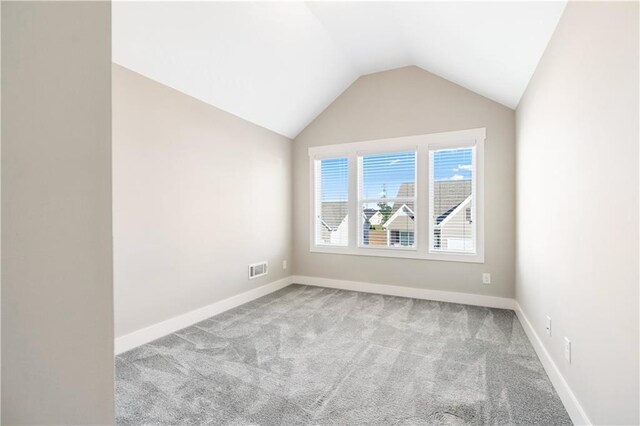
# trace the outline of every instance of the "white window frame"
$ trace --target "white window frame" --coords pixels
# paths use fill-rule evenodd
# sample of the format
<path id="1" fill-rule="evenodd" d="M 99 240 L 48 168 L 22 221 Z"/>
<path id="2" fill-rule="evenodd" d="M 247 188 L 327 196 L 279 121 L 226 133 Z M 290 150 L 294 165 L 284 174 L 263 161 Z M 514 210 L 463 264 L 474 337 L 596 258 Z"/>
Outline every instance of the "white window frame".
<path id="1" fill-rule="evenodd" d="M 310 190 L 310 204 L 309 239 L 311 252 L 386 257 L 479 263 L 484 263 L 484 146 L 486 135 L 486 128 L 472 129 L 387 139 L 320 146 L 309 148 Z M 416 215 L 414 239 L 416 247 L 374 247 L 361 245 L 362 231 L 359 221 L 360 217 L 359 170 L 359 157 L 364 155 L 396 153 L 406 151 L 416 151 Z M 431 229 L 429 212 L 431 211 L 430 198 L 430 151 L 439 149 L 464 148 L 475 147 L 473 191 L 475 208 L 476 253 L 430 252 Z M 334 246 L 320 245 L 316 244 L 316 208 L 317 194 L 315 194 L 316 160 L 345 157 L 348 159 L 348 246 Z"/>
<path id="2" fill-rule="evenodd" d="M 321 168 L 320 161 L 330 159 L 347 158 L 348 177 L 349 187 L 351 183 L 351 176 L 350 172 L 351 168 L 351 158 L 345 153 L 341 155 L 318 156 L 310 164 L 312 168 L 311 192 L 309 193 L 313 196 L 311 205 L 312 207 L 311 213 L 312 217 L 311 225 L 313 228 L 311 232 L 312 239 L 310 244 L 319 247 L 334 249 L 343 249 L 349 246 L 351 236 L 349 232 L 347 239 L 347 245 L 339 244 L 329 244 L 321 242 L 321 237 L 317 233 L 320 228 L 321 230 L 320 218 L 321 206 L 321 194 L 316 192 L 316 188 L 320 188 L 320 193 L 322 189 L 320 184 L 316 185 L 315 178 L 316 175 Z M 350 216 L 351 192 L 351 188 L 348 188 L 347 195 L 347 204 L 349 208 L 349 214 Z M 349 220 L 348 225 L 351 225 Z"/>
<path id="3" fill-rule="evenodd" d="M 312 235 L 314 239 L 310 244 L 314 244 L 318 247 L 343 248 L 348 246 L 350 235 L 347 236 L 347 245 L 341 244 L 331 244 L 323 243 L 320 235 L 318 235 L 318 230 L 322 229 L 320 214 L 322 207 L 321 195 L 322 189 L 321 183 L 316 185 L 315 179 L 311 181 L 311 193 L 314 197 L 311 202 L 312 208 L 311 214 L 313 219 L 311 224 L 314 228 L 312 231 Z M 314 178 L 320 169 L 320 161 L 334 159 L 343 158 L 347 158 L 347 180 L 351 185 L 351 178 L 349 171 L 351 168 L 351 160 L 347 154 L 324 157 L 319 157 L 315 159 L 318 161 L 312 161 L 310 166 L 314 168 L 311 173 Z M 351 202 L 351 191 L 349 187 L 347 194 L 347 206 L 349 206 Z M 316 193 L 316 188 L 320 188 L 320 193 Z"/>
<path id="4" fill-rule="evenodd" d="M 382 201 L 382 198 L 372 199 L 363 198 L 361 191 L 360 179 L 362 179 L 363 168 L 362 159 L 364 156 L 385 154 L 416 153 L 416 163 L 414 181 L 415 179 L 414 214 L 417 219 L 419 209 L 417 205 L 418 192 L 421 187 L 418 181 L 418 176 L 417 153 L 416 146 L 410 149 L 398 150 L 388 150 L 381 152 L 361 151 L 357 153 L 356 159 L 357 163 L 357 199 L 356 203 L 358 210 L 357 214 L 359 219 L 361 216 L 361 204 L 364 202 L 371 202 Z M 414 220 L 414 246 L 398 246 L 392 247 L 363 245 L 363 228 L 361 224 L 357 222 L 357 248 L 365 250 L 383 250 L 383 254 L 389 250 L 395 250 L 416 251 L 417 247 L 415 235 L 419 232 L 417 220 Z M 393 196 L 386 199 L 395 199 Z"/>

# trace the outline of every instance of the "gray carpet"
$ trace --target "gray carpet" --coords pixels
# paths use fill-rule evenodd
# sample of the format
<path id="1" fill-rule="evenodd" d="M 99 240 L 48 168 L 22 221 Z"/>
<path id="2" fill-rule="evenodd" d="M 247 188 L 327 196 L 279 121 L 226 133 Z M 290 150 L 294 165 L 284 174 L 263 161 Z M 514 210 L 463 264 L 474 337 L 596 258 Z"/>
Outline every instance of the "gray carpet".
<path id="1" fill-rule="evenodd" d="M 489 424 L 526 424 L 563 425 L 571 422 L 513 311 L 295 285 L 279 291 L 116 357 L 116 415 L 118 424 L 172 424 L 293 425 L 297 424 L 342 425 Z"/>

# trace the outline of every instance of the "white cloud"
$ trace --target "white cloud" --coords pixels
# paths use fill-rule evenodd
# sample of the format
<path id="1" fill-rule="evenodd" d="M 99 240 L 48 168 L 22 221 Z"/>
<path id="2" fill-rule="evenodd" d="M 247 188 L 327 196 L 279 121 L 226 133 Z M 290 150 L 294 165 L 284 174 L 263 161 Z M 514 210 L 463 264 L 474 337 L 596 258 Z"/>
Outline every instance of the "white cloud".
<path id="1" fill-rule="evenodd" d="M 394 159 L 390 161 L 389 164 L 389 165 L 393 165 L 398 163 L 402 160 L 400 159 Z"/>
<path id="2" fill-rule="evenodd" d="M 455 174 L 448 179 L 450 180 L 463 180 L 464 178 L 464 176 L 459 174 Z"/>
<path id="3" fill-rule="evenodd" d="M 472 170 L 472 165 L 470 164 L 466 165 L 459 165 L 457 168 L 460 170 Z"/>

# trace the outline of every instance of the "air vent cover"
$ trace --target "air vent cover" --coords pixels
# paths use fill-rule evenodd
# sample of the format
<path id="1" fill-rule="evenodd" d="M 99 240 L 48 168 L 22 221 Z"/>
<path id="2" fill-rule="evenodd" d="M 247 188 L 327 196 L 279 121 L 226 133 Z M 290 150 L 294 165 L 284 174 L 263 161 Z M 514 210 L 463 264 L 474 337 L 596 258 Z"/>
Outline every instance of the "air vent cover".
<path id="1" fill-rule="evenodd" d="M 269 262 L 266 261 L 262 262 L 249 265 L 249 279 L 251 279 L 266 275 L 267 275 L 268 271 L 268 263 Z"/>

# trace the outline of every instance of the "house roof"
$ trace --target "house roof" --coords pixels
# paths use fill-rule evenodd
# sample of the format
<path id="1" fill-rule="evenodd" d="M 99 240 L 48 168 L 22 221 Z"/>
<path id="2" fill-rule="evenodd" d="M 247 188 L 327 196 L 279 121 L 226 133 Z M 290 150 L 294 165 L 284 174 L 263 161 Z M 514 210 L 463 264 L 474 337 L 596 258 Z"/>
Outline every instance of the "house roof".
<path id="1" fill-rule="evenodd" d="M 469 178 L 464 180 L 446 180 L 434 182 L 434 214 L 437 218 L 437 223 L 440 223 L 445 218 L 460 204 L 471 194 L 472 188 L 472 182 Z"/>
<path id="2" fill-rule="evenodd" d="M 331 231 L 336 230 L 340 225 L 348 213 L 348 207 L 347 202 L 340 201 L 332 202 L 323 201 L 321 204 L 321 219 L 324 225 Z"/>
<path id="3" fill-rule="evenodd" d="M 392 207 L 392 210 L 389 218 L 383 225 L 385 228 L 389 226 L 401 217 L 404 218 L 407 223 L 403 224 L 405 229 L 413 226 L 408 223 L 413 222 L 415 209 L 414 206 L 414 202 L 401 200 L 403 201 L 395 201 Z M 415 183 L 411 182 L 404 182 L 399 187 L 395 198 L 409 198 L 415 196 Z"/>
<path id="4" fill-rule="evenodd" d="M 448 210 L 436 218 L 436 225 L 438 225 L 443 221 L 461 205 L 463 203 L 459 203 L 458 205 L 452 207 Z"/>
<path id="5" fill-rule="evenodd" d="M 446 180 L 434 182 L 434 213 L 436 215 L 436 225 L 442 222 L 471 195 L 472 187 L 472 181 L 468 179 L 464 180 Z M 336 230 L 348 213 L 348 203 L 343 201 L 329 202 L 324 201 L 321 207 L 321 219 L 325 225 L 330 230 Z M 415 209 L 413 201 L 396 201 L 393 205 L 390 217 L 385 224 L 385 227 L 402 213 L 397 211 L 404 207 L 403 214 L 413 218 Z M 409 198 L 414 196 L 415 192 L 415 183 L 411 182 L 404 182 L 399 187 L 395 198 Z M 379 211 L 371 208 L 363 209 L 363 214 L 368 220 Z"/>
<path id="6" fill-rule="evenodd" d="M 399 188 L 395 198 L 409 198 L 415 196 L 415 183 L 411 182 L 412 183 L 402 183 Z M 392 216 L 405 204 L 412 212 L 415 211 L 414 203 L 410 201 L 400 201 L 394 203 L 392 207 L 391 216 Z"/>
<path id="7" fill-rule="evenodd" d="M 464 201 L 460 203 L 456 206 L 437 218 L 436 222 L 436 226 L 440 225 L 441 226 L 445 226 L 448 221 L 453 217 L 463 208 L 470 203 L 471 199 L 471 195 L 469 195 Z"/>
<path id="8" fill-rule="evenodd" d="M 396 211 L 390 217 L 383 225 L 384 228 L 395 230 L 403 230 L 412 231 L 414 228 L 414 220 L 415 214 L 413 210 L 408 207 L 406 203 L 402 203 Z"/>
<path id="9" fill-rule="evenodd" d="M 440 223 L 444 220 L 462 203 L 471 195 L 472 187 L 472 182 L 469 178 L 464 180 L 446 180 L 434 182 L 434 215 L 436 215 L 436 224 Z M 399 202 L 395 202 L 392 209 L 390 219 L 386 222 L 389 223 L 397 216 L 397 211 L 405 205 L 409 210 L 406 214 L 414 215 L 414 202 L 404 201 Z M 402 198 L 413 197 L 415 192 L 415 183 L 402 183 L 399 187 L 396 198 Z"/>
<path id="10" fill-rule="evenodd" d="M 375 209 L 371 208 L 367 208 L 363 209 L 363 214 L 367 220 L 371 219 L 375 214 L 379 213 L 379 211 Z"/>
<path id="11" fill-rule="evenodd" d="M 296 136 L 360 76 L 412 65 L 419 67 L 510 108 L 515 108 L 527 85 L 564 9 L 566 2 L 284 2 L 139 2 L 117 1 L 112 4 L 113 62 L 251 122 L 291 138 Z"/>

